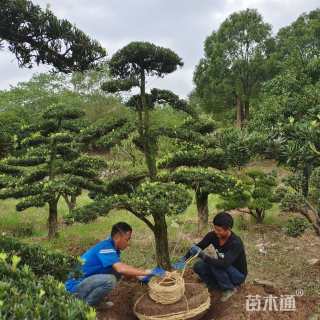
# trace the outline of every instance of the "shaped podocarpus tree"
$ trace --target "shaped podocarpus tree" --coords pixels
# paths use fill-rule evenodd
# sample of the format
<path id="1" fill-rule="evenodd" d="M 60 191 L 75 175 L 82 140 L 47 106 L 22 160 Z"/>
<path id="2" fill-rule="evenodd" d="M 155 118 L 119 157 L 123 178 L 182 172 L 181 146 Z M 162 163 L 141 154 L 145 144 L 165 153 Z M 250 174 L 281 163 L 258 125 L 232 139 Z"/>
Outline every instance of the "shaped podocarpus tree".
<path id="1" fill-rule="evenodd" d="M 16 206 L 17 211 L 22 211 L 31 207 L 44 207 L 47 203 L 49 207 L 48 224 L 48 235 L 50 239 L 57 235 L 58 223 L 58 201 L 63 196 L 70 208 L 74 208 L 76 197 L 80 195 L 82 189 L 95 190 L 102 184 L 99 178 L 100 169 L 106 166 L 105 162 L 98 158 L 89 156 L 81 152 L 81 145 L 78 140 L 81 127 L 79 120 L 84 113 L 76 108 L 72 108 L 61 105 L 55 105 L 44 111 L 40 122 L 30 126 L 22 128 L 16 142 L 16 149 L 14 155 L 2 160 L 0 164 L 0 182 L 0 189 L 0 199 L 15 198 L 20 200 Z"/>
<path id="2" fill-rule="evenodd" d="M 198 230 L 201 234 L 208 225 L 208 198 L 210 194 L 214 194 L 227 197 L 228 193 L 231 197 L 235 191 L 239 196 L 239 206 L 247 198 L 240 180 L 230 174 L 225 170 L 231 167 L 240 167 L 247 163 L 250 159 L 252 151 L 251 149 L 252 139 L 245 132 L 238 129 L 217 130 L 217 126 L 213 120 L 190 117 L 181 126 L 170 132 L 167 130 L 166 135 L 172 139 L 175 146 L 175 151 L 167 155 L 158 162 L 159 168 L 169 170 L 161 175 L 165 181 L 174 181 L 178 183 L 182 183 L 194 191 L 198 214 Z"/>
<path id="3" fill-rule="evenodd" d="M 125 208 L 147 224 L 154 234 L 155 240 L 157 264 L 167 269 L 170 269 L 166 215 L 182 213 L 190 203 L 191 199 L 186 189 L 181 184 L 158 182 L 156 161 L 158 145 L 158 138 L 161 134 L 160 130 L 155 130 L 151 126 L 150 114 L 157 103 L 168 103 L 173 107 L 184 112 L 192 113 L 185 101 L 181 100 L 170 91 L 154 89 L 149 93 L 146 92 L 146 76 L 153 76 L 161 77 L 176 70 L 178 66 L 182 66 L 182 61 L 173 51 L 145 42 L 132 42 L 114 54 L 109 63 L 110 74 L 114 79 L 104 84 L 102 88 L 107 91 L 113 93 L 121 91 L 128 91 L 135 86 L 139 88 L 139 94 L 132 96 L 127 103 L 135 111 L 137 118 L 130 127 L 128 120 L 121 118 L 114 120 L 114 132 L 105 135 L 97 128 L 93 128 L 85 138 L 91 140 L 98 139 L 101 144 L 109 147 L 126 138 L 130 132 L 136 131 L 137 135 L 134 141 L 137 148 L 144 154 L 146 172 L 132 173 L 109 183 L 93 197 L 95 201 L 87 207 L 75 211 L 70 219 L 86 222 L 95 218 L 100 214 L 105 214 L 113 208 Z M 112 123 L 106 126 L 112 127 Z"/>
<path id="4" fill-rule="evenodd" d="M 0 3 L 0 47 L 6 44 L 8 48 L 17 58 L 19 65 L 31 68 L 33 64 L 46 64 L 54 66 L 59 72 L 69 73 L 75 71 L 83 71 L 92 67 L 107 53 L 96 41 L 92 40 L 85 34 L 68 21 L 64 19 L 60 20 L 48 9 L 42 10 L 40 6 L 34 5 L 31 1 L 25 0 L 2 0 Z"/>

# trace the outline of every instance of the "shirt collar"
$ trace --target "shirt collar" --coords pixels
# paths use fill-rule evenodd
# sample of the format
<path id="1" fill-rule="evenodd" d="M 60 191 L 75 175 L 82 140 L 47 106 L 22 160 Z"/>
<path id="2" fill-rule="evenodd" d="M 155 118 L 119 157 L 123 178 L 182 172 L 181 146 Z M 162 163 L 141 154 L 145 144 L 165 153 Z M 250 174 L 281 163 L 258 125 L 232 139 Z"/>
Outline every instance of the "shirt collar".
<path id="1" fill-rule="evenodd" d="M 107 239 L 108 242 L 109 240 L 111 244 L 115 250 L 119 253 L 120 253 L 120 250 L 116 248 L 115 243 L 111 236 L 110 235 Z"/>

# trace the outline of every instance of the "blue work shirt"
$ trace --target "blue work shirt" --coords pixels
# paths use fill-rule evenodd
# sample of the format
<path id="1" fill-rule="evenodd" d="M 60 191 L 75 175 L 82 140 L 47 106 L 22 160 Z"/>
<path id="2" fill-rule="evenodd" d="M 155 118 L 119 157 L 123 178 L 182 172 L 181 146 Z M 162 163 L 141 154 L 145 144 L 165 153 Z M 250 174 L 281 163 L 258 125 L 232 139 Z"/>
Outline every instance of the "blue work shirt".
<path id="1" fill-rule="evenodd" d="M 83 263 L 81 269 L 83 276 L 77 279 L 73 278 L 69 278 L 65 283 L 65 289 L 73 294 L 76 290 L 77 286 L 81 281 L 90 276 L 96 274 L 107 274 L 112 273 L 113 269 L 112 268 L 113 264 L 120 262 L 120 250 L 116 249 L 113 239 L 110 237 L 98 243 L 86 251 L 81 257 Z"/>

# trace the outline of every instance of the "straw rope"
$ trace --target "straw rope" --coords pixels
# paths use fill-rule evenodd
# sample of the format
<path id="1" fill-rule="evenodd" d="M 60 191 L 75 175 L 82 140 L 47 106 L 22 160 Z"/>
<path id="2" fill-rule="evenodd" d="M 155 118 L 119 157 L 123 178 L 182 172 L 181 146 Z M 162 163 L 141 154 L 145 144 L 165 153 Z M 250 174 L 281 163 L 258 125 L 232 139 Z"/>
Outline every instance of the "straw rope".
<path id="1" fill-rule="evenodd" d="M 178 320 L 189 319 L 194 317 L 200 314 L 206 310 L 210 307 L 210 297 L 208 294 L 208 299 L 204 303 L 197 307 L 192 309 L 189 308 L 189 303 L 187 298 L 185 295 L 185 283 L 183 278 L 186 267 L 189 263 L 197 257 L 196 255 L 189 258 L 186 262 L 181 274 L 177 271 L 172 272 L 168 272 L 163 279 L 153 278 L 149 283 L 149 292 L 142 295 L 136 302 L 134 306 L 134 312 L 137 317 L 141 320 Z M 139 303 L 146 294 L 148 294 L 151 299 L 157 303 L 165 305 L 172 304 L 177 302 L 184 298 L 186 302 L 186 309 L 183 311 L 162 315 L 151 316 L 142 314 L 136 311 L 136 308 Z"/>
<path id="2" fill-rule="evenodd" d="M 178 272 L 170 272 L 164 279 L 154 278 L 149 282 L 149 295 L 151 299 L 158 303 L 166 305 L 167 304 L 172 304 L 177 302 L 181 300 L 185 293 L 185 285 L 184 280 Z"/>

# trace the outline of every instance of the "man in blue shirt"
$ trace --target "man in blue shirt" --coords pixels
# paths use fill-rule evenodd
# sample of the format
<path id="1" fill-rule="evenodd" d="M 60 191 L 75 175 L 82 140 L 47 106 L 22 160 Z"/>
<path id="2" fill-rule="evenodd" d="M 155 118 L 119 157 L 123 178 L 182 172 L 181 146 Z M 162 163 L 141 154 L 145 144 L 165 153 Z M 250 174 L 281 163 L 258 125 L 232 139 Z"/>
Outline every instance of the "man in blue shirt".
<path id="1" fill-rule="evenodd" d="M 82 269 L 82 277 L 78 279 L 70 278 L 66 281 L 65 286 L 68 291 L 74 294 L 78 297 L 86 301 L 89 305 L 94 306 L 98 305 L 105 296 L 112 291 L 121 275 L 132 277 L 148 277 L 156 275 L 160 276 L 164 274 L 158 269 L 153 271 L 140 269 L 125 264 L 120 261 L 120 251 L 127 249 L 132 234 L 132 230 L 131 226 L 124 222 L 120 222 L 112 226 L 111 235 L 110 237 L 98 243 L 85 252 L 81 257 L 84 263 L 81 267 Z M 108 306 L 112 306 L 112 302 L 108 302 Z"/>

